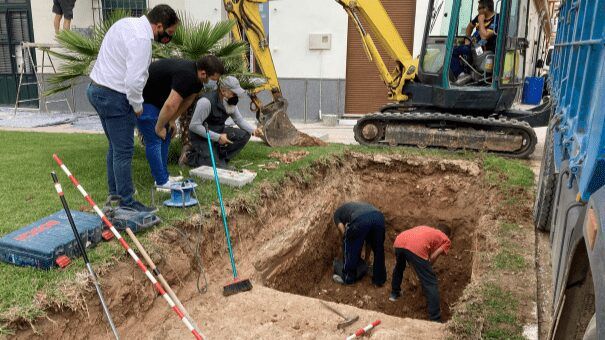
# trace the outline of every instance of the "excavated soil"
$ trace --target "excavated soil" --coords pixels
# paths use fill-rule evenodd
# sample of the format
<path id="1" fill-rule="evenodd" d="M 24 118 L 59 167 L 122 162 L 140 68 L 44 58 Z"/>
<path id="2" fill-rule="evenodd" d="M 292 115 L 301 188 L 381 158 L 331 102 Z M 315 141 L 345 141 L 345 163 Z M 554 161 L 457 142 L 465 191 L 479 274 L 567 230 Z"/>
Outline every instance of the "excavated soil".
<path id="1" fill-rule="evenodd" d="M 404 298 L 395 303 L 387 300 L 390 290 L 390 275 L 395 262 L 392 246 L 396 236 L 401 232 L 413 226 L 446 223 L 452 228 L 452 248 L 448 256 L 442 257 L 434 266 L 439 279 L 442 314 L 444 321 L 450 318 L 449 306 L 457 301 L 471 277 L 474 248 L 475 230 L 481 198 L 481 189 L 476 186 L 476 178 L 464 171 L 448 171 L 446 175 L 441 171 L 406 166 L 374 164 L 355 171 L 354 175 L 344 174 L 335 176 L 345 180 L 322 194 L 330 197 L 316 213 L 304 217 L 303 227 L 287 232 L 265 245 L 263 249 L 272 249 L 262 254 L 255 266 L 263 272 L 266 284 L 279 290 L 373 310 L 396 316 L 423 319 L 427 318 L 426 302 L 419 282 L 412 268 L 408 267 L 403 288 Z M 374 287 L 369 276 L 353 286 L 337 286 L 332 280 L 332 259 L 342 256 L 341 241 L 332 221 L 332 212 L 346 200 L 359 200 L 369 202 L 380 209 L 385 214 L 386 228 L 385 254 L 388 277 L 387 284 L 381 288 Z"/>
<path id="2" fill-rule="evenodd" d="M 450 306 L 457 302 L 473 274 L 473 256 L 476 251 L 476 229 L 484 212 L 489 192 L 482 187 L 481 170 L 474 162 L 399 156 L 350 154 L 318 164 L 303 174 L 292 174 L 286 183 L 276 186 L 260 186 L 261 204 L 252 206 L 236 201 L 228 202 L 228 212 L 240 277 L 251 278 L 254 290 L 225 298 L 221 294 L 223 285 L 229 280 L 230 268 L 222 228 L 217 209 L 211 209 L 202 219 L 198 216 L 176 227 L 189 234 L 188 244 L 194 246 L 201 241 L 201 256 L 208 283 L 207 292 L 200 294 L 196 288 L 200 268 L 189 246 L 173 228 L 154 230 L 149 237 L 154 260 L 206 336 L 217 339 L 270 339 L 283 338 L 328 339 L 345 336 L 379 318 L 383 323 L 372 333 L 376 339 L 401 339 L 403 334 L 412 339 L 440 339 L 446 336 L 443 325 L 417 319 L 426 319 L 426 305 L 420 285 L 411 268 L 406 271 L 403 289 L 406 296 L 395 303 L 387 301 L 393 262 L 392 243 L 398 232 L 419 224 L 449 223 L 453 230 L 451 252 L 435 264 L 442 298 L 442 312 L 445 319 L 450 318 Z M 331 219 L 332 212 L 342 203 L 351 200 L 366 200 L 384 211 L 387 223 L 386 260 L 389 279 L 384 288 L 374 288 L 367 277 L 352 286 L 340 286 L 331 281 L 331 262 L 341 251 L 341 242 Z M 149 283 L 128 257 L 100 275 L 103 289 L 115 322 L 124 339 L 179 339 L 191 336 L 163 299 L 157 297 Z M 33 324 L 17 324 L 16 338 L 44 338 L 97 339 L 110 337 L 111 333 L 103 319 L 99 303 L 90 287 L 81 294 L 83 303 L 49 309 L 48 316 Z M 345 331 L 335 329 L 339 318 L 321 306 L 317 299 L 330 301 L 331 305 L 347 315 L 358 314 L 361 319 Z M 196 236 L 198 227 L 202 228 L 201 238 Z"/>

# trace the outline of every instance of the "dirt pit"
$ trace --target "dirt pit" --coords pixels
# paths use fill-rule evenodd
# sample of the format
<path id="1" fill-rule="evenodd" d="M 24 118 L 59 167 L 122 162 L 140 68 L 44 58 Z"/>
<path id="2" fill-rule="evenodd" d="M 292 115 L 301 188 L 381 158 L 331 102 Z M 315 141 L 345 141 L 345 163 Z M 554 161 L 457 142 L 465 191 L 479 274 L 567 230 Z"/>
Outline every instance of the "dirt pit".
<path id="1" fill-rule="evenodd" d="M 487 210 L 489 194 L 482 184 L 480 167 L 475 162 L 392 155 L 347 154 L 343 157 L 316 164 L 302 174 L 292 174 L 285 184 L 277 186 L 262 186 L 258 204 L 250 206 L 234 200 L 228 204 L 229 221 L 240 276 L 251 279 L 254 285 L 252 291 L 225 298 L 221 294 L 223 286 L 231 274 L 223 230 L 217 209 L 211 209 L 202 220 L 203 240 L 200 247 L 208 284 L 208 291 L 201 295 L 196 288 L 199 271 L 191 250 L 171 228 L 154 230 L 149 237 L 158 248 L 154 253 L 158 265 L 193 317 L 210 338 L 255 339 L 297 338 L 330 339 L 349 335 L 335 327 L 339 317 L 321 307 L 317 298 L 350 306 L 332 304 L 343 313 L 360 315 L 360 320 L 349 329 L 356 329 L 376 319 L 384 321 L 373 336 L 383 339 L 400 339 L 402 334 L 415 334 L 418 339 L 438 339 L 444 336 L 442 325 L 427 321 L 426 302 L 420 285 L 411 268 L 406 269 L 403 289 L 404 297 L 395 303 L 388 301 L 394 257 L 391 244 L 399 232 L 417 225 L 449 224 L 453 230 L 450 254 L 439 259 L 434 267 L 439 280 L 443 319 L 451 318 L 450 306 L 458 301 L 471 279 L 476 248 L 476 223 Z M 368 277 L 353 285 L 342 286 L 332 282 L 332 260 L 341 255 L 342 243 L 332 219 L 333 212 L 342 202 L 364 199 L 383 211 L 386 219 L 387 237 L 385 246 L 388 280 L 383 288 L 375 288 Z M 137 339 L 179 339 L 187 337 L 188 332 L 152 289 L 144 277 L 128 259 L 123 259 L 111 270 L 101 275 L 105 295 L 122 337 Z M 32 326 L 22 324 L 16 338 L 104 338 L 112 335 L 105 324 L 95 294 L 91 291 L 84 296 L 84 309 L 56 308 Z M 190 244 L 195 245 L 200 219 L 196 218 L 176 227 L 191 234 Z"/>
<path id="2" fill-rule="evenodd" d="M 441 257 L 434 267 L 438 277 L 443 321 L 450 318 L 450 305 L 457 301 L 471 278 L 475 239 L 474 231 L 479 216 L 477 207 L 481 196 L 474 177 L 464 170 L 444 173 L 439 168 L 431 170 L 404 164 L 374 164 L 358 169 L 350 174 L 331 174 L 338 183 L 315 199 L 328 202 L 323 208 L 304 217 L 302 221 L 290 221 L 297 225 L 265 245 L 266 252 L 260 254 L 255 266 L 262 272 L 265 284 L 278 290 L 377 311 L 400 317 L 427 319 L 426 301 L 419 281 L 412 267 L 408 266 L 404 275 L 403 298 L 396 302 L 390 302 L 388 298 L 395 258 L 392 246 L 397 235 L 408 228 L 419 225 L 434 225 L 445 222 L 452 230 L 452 246 L 448 256 Z M 341 239 L 332 221 L 332 212 L 342 203 L 353 200 L 367 201 L 377 207 L 384 213 L 386 221 L 385 255 L 388 277 L 386 285 L 380 288 L 372 286 L 369 274 L 355 285 L 345 286 L 335 284 L 332 279 L 332 260 L 337 257 L 342 258 Z"/>

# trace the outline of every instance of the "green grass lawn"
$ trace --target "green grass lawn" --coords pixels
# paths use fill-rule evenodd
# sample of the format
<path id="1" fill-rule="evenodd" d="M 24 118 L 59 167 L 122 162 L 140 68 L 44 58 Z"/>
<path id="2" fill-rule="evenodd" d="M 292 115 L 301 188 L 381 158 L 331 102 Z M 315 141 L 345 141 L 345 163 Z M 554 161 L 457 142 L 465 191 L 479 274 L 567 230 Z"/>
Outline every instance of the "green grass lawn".
<path id="1" fill-rule="evenodd" d="M 62 209 L 50 175 L 51 170 L 57 172 L 71 210 L 87 210 L 88 206 L 79 193 L 52 159 L 52 154 L 56 152 L 71 171 L 98 204 L 102 205 L 107 195 L 105 168 L 105 158 L 107 143 L 104 135 L 90 134 L 61 134 L 14 132 L 0 131 L 0 138 L 3 142 L 0 167 L 0 236 L 6 234 Z M 8 331 L 2 324 L 2 320 L 20 318 L 32 320 L 43 314 L 43 310 L 33 302 L 35 297 L 40 294 L 48 301 L 62 302 L 66 299 L 58 291 L 59 282 L 67 282 L 84 269 L 83 261 L 77 260 L 65 270 L 56 269 L 47 271 L 0 263 L 0 334 Z M 289 173 L 309 165 L 319 158 L 344 151 L 343 145 L 330 145 L 326 147 L 305 148 L 311 153 L 301 160 L 290 164 L 281 164 L 277 169 L 269 171 L 259 171 L 254 183 L 238 190 L 223 185 L 223 195 L 227 200 L 238 195 L 249 195 L 263 180 L 278 181 Z M 133 180 L 138 192 L 136 198 L 145 203 L 150 204 L 153 180 L 141 145 L 137 145 L 133 163 Z M 285 152 L 295 148 L 269 148 L 259 143 L 250 143 L 234 162 L 251 170 L 259 170 L 257 165 L 275 161 L 267 155 L 275 150 Z M 94 267 L 100 265 L 123 253 L 117 242 L 103 243 L 88 253 Z M 199 182 L 197 192 L 203 206 L 207 206 L 217 199 L 213 182 Z M 158 214 L 167 226 L 175 220 L 184 219 L 193 209 L 173 209 L 163 207 Z M 170 165 L 171 175 L 180 174 L 179 166 Z M 161 199 L 168 198 L 166 193 Z M 187 169 L 182 175 L 187 175 Z"/>

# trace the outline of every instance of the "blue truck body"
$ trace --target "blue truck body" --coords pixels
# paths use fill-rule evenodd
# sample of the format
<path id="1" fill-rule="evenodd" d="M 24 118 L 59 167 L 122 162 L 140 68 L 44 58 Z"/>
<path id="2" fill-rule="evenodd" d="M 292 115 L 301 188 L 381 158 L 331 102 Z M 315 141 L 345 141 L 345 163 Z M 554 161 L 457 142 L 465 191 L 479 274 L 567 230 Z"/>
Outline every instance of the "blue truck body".
<path id="1" fill-rule="evenodd" d="M 558 18 L 557 33 L 550 70 L 548 83 L 553 103 L 553 111 L 548 130 L 533 218 L 537 228 L 550 231 L 552 252 L 553 288 L 553 324 L 550 330 L 549 339 L 605 339 L 605 98 L 605 0 L 562 0 Z"/>

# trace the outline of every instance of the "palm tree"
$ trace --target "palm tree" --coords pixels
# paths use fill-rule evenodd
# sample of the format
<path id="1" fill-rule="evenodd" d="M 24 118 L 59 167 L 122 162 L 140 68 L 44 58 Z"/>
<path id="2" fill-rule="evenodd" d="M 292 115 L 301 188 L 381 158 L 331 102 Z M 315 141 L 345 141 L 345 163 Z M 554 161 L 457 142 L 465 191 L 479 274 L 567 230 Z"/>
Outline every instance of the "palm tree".
<path id="1" fill-rule="evenodd" d="M 235 23 L 231 21 L 223 21 L 213 24 L 206 22 L 197 22 L 191 19 L 186 14 L 180 13 L 181 23 L 178 27 L 170 43 L 165 45 L 153 43 L 153 57 L 157 59 L 174 57 L 195 60 L 206 54 L 213 54 L 220 58 L 225 65 L 226 73 L 236 76 L 244 89 L 250 89 L 255 87 L 252 78 L 263 78 L 260 75 L 248 72 L 245 57 L 247 46 L 245 42 L 229 41 L 228 36 Z M 95 25 L 90 37 L 74 31 L 64 30 L 57 34 L 56 39 L 64 51 L 59 52 L 51 51 L 52 55 L 61 60 L 58 73 L 48 78 L 52 88 L 45 94 L 50 95 L 64 91 L 72 87 L 75 83 L 85 81 L 85 76 L 89 75 L 100 48 L 103 38 L 111 26 L 117 21 L 128 16 L 128 12 L 121 10 L 116 10 L 100 23 Z M 188 145 L 188 126 L 194 107 L 180 118 L 181 134 L 183 145 Z"/>

